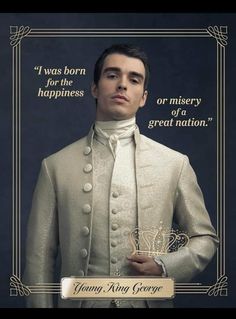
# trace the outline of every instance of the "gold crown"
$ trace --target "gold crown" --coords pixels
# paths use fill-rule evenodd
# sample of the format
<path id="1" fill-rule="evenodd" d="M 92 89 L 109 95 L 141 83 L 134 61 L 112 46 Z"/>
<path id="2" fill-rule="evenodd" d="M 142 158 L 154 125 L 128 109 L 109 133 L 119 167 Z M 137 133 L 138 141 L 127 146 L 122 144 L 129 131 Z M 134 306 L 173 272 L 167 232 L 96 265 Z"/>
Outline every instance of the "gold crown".
<path id="1" fill-rule="evenodd" d="M 132 248 L 132 254 L 144 254 L 150 256 L 158 256 L 172 252 L 178 250 L 178 249 L 187 245 L 189 241 L 189 236 L 184 232 L 177 229 L 165 230 L 161 222 L 159 227 L 154 227 L 150 229 L 145 229 L 135 228 L 130 234 L 130 241 Z"/>

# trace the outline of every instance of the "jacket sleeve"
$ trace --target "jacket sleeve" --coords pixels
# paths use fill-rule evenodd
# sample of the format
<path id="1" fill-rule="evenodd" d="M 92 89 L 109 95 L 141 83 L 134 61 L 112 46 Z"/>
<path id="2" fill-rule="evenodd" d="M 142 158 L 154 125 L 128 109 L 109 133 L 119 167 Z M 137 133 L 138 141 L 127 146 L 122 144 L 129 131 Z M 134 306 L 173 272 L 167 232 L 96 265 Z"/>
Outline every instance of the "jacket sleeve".
<path id="1" fill-rule="evenodd" d="M 185 156 L 176 191 L 175 204 L 175 219 L 179 229 L 184 230 L 190 238 L 188 245 L 185 246 L 174 252 L 161 256 L 161 259 L 165 266 L 168 276 L 174 278 L 176 282 L 189 282 L 194 276 L 203 271 L 214 255 L 219 242 L 215 230 L 212 225 L 204 203 L 204 199 L 195 174 L 190 164 L 187 156 Z"/>
<path id="2" fill-rule="evenodd" d="M 28 286 L 31 290 L 31 294 L 27 298 L 26 302 L 28 307 L 48 308 L 53 307 L 52 295 L 44 292 L 43 286 L 54 281 L 54 271 L 57 254 L 58 242 L 58 226 L 55 191 L 46 164 L 46 160 L 43 160 L 35 190 L 33 195 L 32 206 L 29 218 L 27 230 L 26 251 L 26 264 L 23 279 L 24 284 Z M 42 288 L 42 293 L 37 292 L 33 294 L 33 288 L 40 288 L 40 284 Z"/>

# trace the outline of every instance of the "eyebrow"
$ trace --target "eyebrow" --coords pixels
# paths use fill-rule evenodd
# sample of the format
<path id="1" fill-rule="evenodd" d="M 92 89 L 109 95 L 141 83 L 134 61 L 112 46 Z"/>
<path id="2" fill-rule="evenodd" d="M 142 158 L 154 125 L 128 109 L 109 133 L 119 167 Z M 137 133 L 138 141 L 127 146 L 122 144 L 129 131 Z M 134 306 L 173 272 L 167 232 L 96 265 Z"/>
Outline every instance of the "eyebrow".
<path id="1" fill-rule="evenodd" d="M 103 74 L 107 73 L 108 72 L 117 72 L 121 73 L 121 69 L 117 67 L 108 67 L 104 69 Z M 144 80 L 144 76 L 140 73 L 134 71 L 130 71 L 129 74 L 129 75 L 137 77 L 141 79 L 142 80 Z"/>

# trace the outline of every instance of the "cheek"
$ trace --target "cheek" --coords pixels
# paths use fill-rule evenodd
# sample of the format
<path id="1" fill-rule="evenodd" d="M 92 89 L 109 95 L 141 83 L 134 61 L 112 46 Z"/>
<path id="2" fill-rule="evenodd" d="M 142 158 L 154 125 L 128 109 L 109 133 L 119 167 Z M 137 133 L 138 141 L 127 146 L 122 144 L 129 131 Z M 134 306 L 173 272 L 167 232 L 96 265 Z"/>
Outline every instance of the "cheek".
<path id="1" fill-rule="evenodd" d="M 143 104 L 143 94 L 140 94 L 140 93 L 136 95 L 136 101 L 138 105 L 139 103 L 139 106 L 142 102 Z"/>
<path id="2" fill-rule="evenodd" d="M 108 91 L 113 90 L 115 86 L 115 84 L 113 82 L 109 81 L 110 82 L 106 82 L 100 83 L 100 88 L 99 86 L 100 92 L 102 92 L 104 94 Z"/>

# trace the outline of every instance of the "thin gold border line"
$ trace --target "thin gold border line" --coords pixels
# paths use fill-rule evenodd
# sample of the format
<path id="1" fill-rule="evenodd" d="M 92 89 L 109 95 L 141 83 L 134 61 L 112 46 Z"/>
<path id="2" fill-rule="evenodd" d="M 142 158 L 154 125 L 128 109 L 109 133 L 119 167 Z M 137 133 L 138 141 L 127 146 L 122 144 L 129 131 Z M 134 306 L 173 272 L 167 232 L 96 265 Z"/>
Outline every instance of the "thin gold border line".
<path id="1" fill-rule="evenodd" d="M 15 160 L 16 158 L 15 165 L 15 181 L 16 193 L 15 191 L 16 199 L 15 208 L 14 212 L 15 232 L 16 247 L 15 248 L 15 261 L 14 259 L 15 267 L 15 273 L 14 273 L 18 278 L 18 269 L 17 264 L 18 256 L 17 251 L 18 253 L 17 245 L 18 247 L 18 234 L 17 213 L 19 196 L 18 191 L 18 149 L 19 151 L 18 142 L 18 99 L 19 101 L 18 95 L 19 91 L 18 84 L 17 78 L 18 80 L 18 66 L 19 68 L 18 61 L 18 56 L 19 52 L 18 49 L 18 45 L 16 48 L 16 68 L 15 72 L 16 78 L 15 77 L 16 85 L 15 83 L 16 95 L 16 102 L 15 107 L 16 105 L 16 110 L 15 115 L 16 113 L 15 122 L 16 127 L 15 134 L 16 134 L 15 139 Z"/>
<path id="2" fill-rule="evenodd" d="M 223 195 L 224 203 L 223 208 L 224 224 L 224 233 L 225 235 L 226 225 L 226 219 L 225 221 L 226 215 L 225 216 L 226 208 L 226 200 L 225 202 L 226 186 L 225 176 L 226 170 L 226 160 L 225 162 L 226 154 L 226 148 L 225 139 L 226 135 L 225 128 L 226 128 L 225 123 L 226 118 L 225 117 L 226 108 L 225 107 L 225 100 L 226 94 L 225 96 L 226 91 L 225 82 L 226 84 L 225 77 L 225 72 L 226 68 L 225 63 L 225 47 L 223 47 L 224 58 L 223 61 L 223 82 L 224 80 L 223 87 L 223 113 L 224 111 L 223 122 L 224 127 L 223 136 L 224 145 L 223 148 L 223 161 L 224 159 L 223 166 Z M 224 237 L 224 252 L 226 252 L 226 237 Z M 224 254 L 224 275 L 226 272 L 225 263 L 226 257 Z"/>
<path id="3" fill-rule="evenodd" d="M 28 287 L 31 289 L 38 288 L 42 289 L 51 287 L 52 288 L 54 289 L 59 288 L 61 287 L 61 283 L 50 284 L 36 283 L 34 284 L 36 285 L 29 285 Z M 80 277 L 77 278 L 80 279 Z M 83 278 L 85 278 L 84 276 Z"/>
<path id="4" fill-rule="evenodd" d="M 220 247 L 220 276 L 224 275 L 223 274 L 223 269 L 222 264 L 223 264 L 222 260 L 223 256 L 223 238 L 222 219 L 222 171 L 222 52 L 221 47 L 218 43 L 219 57 L 219 71 L 220 75 L 219 80 L 219 93 L 220 111 L 219 118 L 220 124 L 219 128 L 220 130 L 219 134 L 220 138 L 219 144 L 220 148 L 220 163 L 219 170 L 220 186 L 219 184 L 220 190 L 219 196 L 220 198 L 220 240 L 221 238 Z"/>
<path id="5" fill-rule="evenodd" d="M 191 285 L 193 286 L 187 285 L 180 285 L 177 283 L 175 283 L 175 287 L 180 288 L 180 289 L 183 288 L 194 288 L 198 289 L 207 288 L 211 287 L 211 285 Z"/>
<path id="6" fill-rule="evenodd" d="M 41 293 L 48 294 L 58 294 L 61 292 L 59 291 L 49 291 L 37 292 L 33 292 L 33 291 L 30 293 L 35 294 Z"/>
<path id="7" fill-rule="evenodd" d="M 222 53 L 223 48 L 217 41 L 217 57 L 218 55 L 217 64 L 217 116 L 218 114 L 217 123 L 217 151 L 218 149 L 217 156 L 217 205 L 218 203 L 217 212 L 217 220 L 218 224 L 217 231 L 220 239 L 219 248 L 217 256 L 218 257 L 217 261 L 218 269 L 218 277 L 217 279 L 224 275 L 224 265 L 225 261 L 224 260 L 225 256 L 224 255 L 225 248 L 224 239 L 225 241 L 224 234 L 224 227 L 225 229 L 224 221 L 223 198 L 223 190 L 224 186 L 223 185 L 224 181 L 223 163 L 223 132 L 224 134 L 223 126 L 224 96 L 222 91 L 223 89 L 223 82 L 222 75 L 224 67 L 223 68 L 222 61 L 223 57 Z"/>
<path id="8" fill-rule="evenodd" d="M 19 204 L 17 212 L 18 222 L 18 272 L 18 278 L 21 279 L 21 212 L 21 163 L 21 146 L 20 148 L 21 142 L 21 89 L 20 91 L 21 85 L 21 41 L 19 44 L 19 49 L 18 62 L 19 66 L 18 81 L 18 90 L 19 100 L 18 99 L 19 106 L 18 129 L 19 133 L 18 136 L 19 154 L 18 163 L 18 172 L 19 178 L 18 182 L 19 196 L 19 200 L 18 202 Z"/>
<path id="9" fill-rule="evenodd" d="M 15 92 L 14 111 L 14 116 L 15 114 L 14 121 L 14 142 L 13 146 L 14 150 L 14 188 L 15 194 L 14 192 L 15 198 L 15 200 L 13 208 L 13 221 L 14 225 L 13 230 L 14 234 L 13 234 L 15 242 L 16 242 L 17 245 L 16 231 L 17 223 L 16 225 L 15 215 L 17 203 L 17 182 L 16 184 L 17 169 L 16 165 L 17 161 L 16 136 L 17 138 L 17 120 L 16 122 L 17 114 L 17 87 L 16 83 L 17 73 L 17 46 L 14 51 L 15 51 L 14 61 L 15 65 L 14 75 L 15 77 L 14 81 L 15 87 Z M 13 274 L 16 274 L 16 258 L 17 260 L 16 253 L 16 244 L 14 247 L 14 257 L 13 261 L 14 265 L 14 270 Z"/>
<path id="10" fill-rule="evenodd" d="M 42 287 L 32 288 L 32 286 L 27 286 L 29 287 L 31 291 L 38 290 L 47 290 L 51 289 L 55 290 L 59 290 L 62 288 L 60 286 L 56 287 Z"/>
<path id="11" fill-rule="evenodd" d="M 207 292 L 209 290 L 210 286 L 208 288 L 196 289 L 198 288 L 193 289 L 187 288 L 189 289 L 185 288 L 175 288 L 175 292 L 180 292 L 184 291 L 193 292 Z"/>
<path id="12" fill-rule="evenodd" d="M 101 32 L 84 31 L 66 32 L 60 31 L 56 32 L 46 31 L 43 32 L 39 31 L 35 31 L 32 28 L 29 35 L 42 35 L 49 34 L 53 36 L 54 35 L 65 35 L 70 36 L 83 34 L 86 35 L 104 35 L 102 34 L 114 35 L 118 34 L 125 35 L 133 34 L 135 32 L 129 31 L 131 32 L 120 32 L 122 31 L 114 32 L 107 31 Z M 194 32 L 190 31 L 186 32 L 167 32 L 165 33 L 152 31 L 148 32 L 138 31 L 140 32 L 136 32 L 136 34 L 143 35 L 147 34 L 148 35 L 159 35 L 163 34 L 172 35 L 183 35 L 187 34 L 192 35 L 208 35 L 209 38 L 210 36 L 208 33 L 204 32 Z"/>
<path id="13" fill-rule="evenodd" d="M 225 240 L 224 231 L 224 225 L 223 227 L 224 219 L 223 209 L 224 203 L 224 198 L 223 194 L 224 182 L 223 170 L 224 164 L 224 156 L 223 152 L 224 142 L 224 135 L 223 118 L 224 114 L 223 105 L 223 83 L 224 85 L 223 76 L 223 58 L 224 54 L 222 46 L 220 46 L 221 60 L 220 58 L 221 78 L 221 82 L 220 89 L 221 97 L 220 101 L 221 103 L 221 118 L 220 116 L 221 122 L 221 165 L 220 169 L 221 177 L 221 233 L 222 243 L 221 247 L 222 253 L 221 272 L 221 275 L 224 275 L 224 238 Z"/>
<path id="14" fill-rule="evenodd" d="M 99 35 L 95 35 L 99 38 L 120 37 L 138 37 L 142 38 L 142 37 L 146 38 L 153 37 L 177 37 L 175 38 L 182 37 L 186 38 L 191 37 L 204 37 L 208 38 L 211 37 L 207 34 L 197 35 L 177 35 L 179 34 L 173 35 L 158 34 L 156 35 L 148 35 L 142 34 L 144 35 L 136 34 L 116 34 L 118 35 L 110 34 L 101 34 L 103 35 L 98 34 Z M 28 37 L 32 37 L 41 38 L 39 37 L 46 38 L 51 38 L 51 37 L 55 38 L 59 37 L 60 38 L 65 37 L 69 37 L 73 38 L 73 37 L 92 38 L 90 37 L 94 38 L 95 36 L 93 35 L 86 35 L 82 34 L 68 35 L 67 34 L 63 35 L 57 34 L 59 35 L 49 35 L 51 34 L 39 35 L 30 34 L 26 36 Z"/>
<path id="15" fill-rule="evenodd" d="M 175 288 L 176 291 L 191 291 L 189 290 L 194 291 L 206 291 L 212 286 L 210 286 L 203 288 L 200 287 L 196 288 L 198 287 L 194 288 L 189 287 L 183 288 Z"/>
<path id="16" fill-rule="evenodd" d="M 17 226 L 16 215 L 18 199 L 18 191 L 17 186 L 18 188 L 17 179 L 17 160 L 18 156 L 17 151 L 17 139 L 18 125 L 17 121 L 18 113 L 17 103 L 18 99 L 18 95 L 17 78 L 18 63 L 17 59 L 18 53 L 18 47 L 16 47 L 15 53 L 16 51 L 15 62 L 15 99 L 16 97 L 15 106 L 15 133 L 14 140 L 15 158 L 14 156 L 15 162 L 15 173 L 14 178 L 15 186 L 14 184 L 15 190 L 15 197 L 14 214 L 14 218 L 13 220 L 15 225 L 14 230 L 14 235 L 16 243 L 15 247 L 14 248 L 15 257 L 14 262 L 14 275 L 18 276 L 17 275 L 17 246 L 18 242 L 17 233 Z"/>
<path id="17" fill-rule="evenodd" d="M 21 99 L 20 90 L 20 71 L 20 59 L 21 53 L 19 44 L 20 42 L 13 49 L 13 77 L 16 76 L 13 80 L 13 119 L 13 160 L 16 160 L 13 166 L 13 239 L 13 249 L 15 241 L 19 240 L 17 247 L 13 251 L 13 273 L 17 273 L 20 272 L 20 259 L 21 257 L 19 252 L 21 247 L 20 238 L 21 240 L 20 209 L 21 202 L 20 195 L 21 172 L 20 159 L 21 149 L 20 151 L 21 141 L 21 125 L 20 121 L 21 111 L 21 102 L 18 97 L 18 95 Z M 217 143 L 217 173 L 220 173 L 217 182 L 217 228 L 219 231 L 221 241 L 225 232 L 225 225 L 221 225 L 221 221 L 225 223 L 225 216 L 221 216 L 225 211 L 224 195 L 221 194 L 223 190 L 225 191 L 225 184 L 222 191 L 221 182 L 226 181 L 223 175 L 225 171 L 225 161 L 222 166 L 221 160 L 225 160 L 225 153 L 221 154 L 225 149 L 224 139 L 222 138 L 221 134 L 225 132 L 225 128 L 220 126 L 225 124 L 224 114 L 224 110 L 222 110 L 225 106 L 222 90 L 225 92 L 225 75 L 224 71 L 225 65 L 225 61 L 221 62 L 222 56 L 225 60 L 224 50 L 225 48 L 219 44 L 216 38 L 217 44 L 217 115 L 220 115 L 217 119 L 217 141 L 219 144 L 219 148 Z M 157 32 L 153 35 L 147 34 L 137 34 L 137 32 L 133 34 L 113 34 L 113 37 L 119 37 L 123 36 L 128 37 L 181 37 L 210 37 L 207 28 L 203 30 L 207 33 L 197 34 L 198 33 L 178 34 L 171 33 L 170 29 L 165 29 L 169 31 L 163 34 Z M 101 35 L 70 34 L 52 35 L 33 34 L 35 29 L 31 29 L 30 33 L 29 33 L 24 36 L 33 37 L 61 37 L 112 37 L 108 33 Z M 225 269 L 225 260 L 221 261 L 221 257 L 225 250 L 225 243 L 221 243 L 219 249 L 219 256 L 217 256 L 217 265 L 220 269 L 217 268 L 217 272 L 221 274 Z M 188 286 L 189 294 L 194 288 L 193 286 Z M 204 287 L 202 286 L 195 286 L 198 291 Z M 221 72 L 223 72 L 224 80 L 221 79 Z M 19 194 L 17 191 L 17 187 L 19 187 Z M 222 117 L 222 124 L 220 120 Z M 18 261 L 18 255 L 20 256 Z"/>
<path id="18" fill-rule="evenodd" d="M 187 289 L 181 288 L 183 289 L 175 289 L 175 292 L 192 291 L 190 292 L 207 292 L 209 288 L 195 289 L 190 289 L 192 290 L 188 289 Z"/>
<path id="19" fill-rule="evenodd" d="M 209 32 L 205 29 L 121 29 L 123 28 L 117 29 L 65 29 L 45 29 L 31 28 L 29 33 L 39 33 L 46 34 L 44 33 L 57 34 L 66 34 L 91 33 L 96 34 L 111 33 L 115 34 L 120 33 L 120 34 L 135 33 L 142 33 L 149 34 L 147 33 L 163 34 L 161 33 L 168 34 L 181 34 L 185 33 L 202 34 L 209 34 Z"/>
<path id="20" fill-rule="evenodd" d="M 20 209 L 21 202 L 20 195 L 20 183 L 21 179 L 20 158 L 21 153 L 20 142 L 21 135 L 20 134 L 20 85 L 19 81 L 20 65 L 20 48 L 17 44 L 17 46 L 13 48 L 13 52 L 12 56 L 13 66 L 12 72 L 13 78 L 12 83 L 13 83 L 12 106 L 12 116 L 13 120 L 12 135 L 12 158 L 13 162 L 12 169 L 13 169 L 12 176 L 12 189 L 13 193 L 12 204 L 12 237 L 13 243 L 12 268 L 12 273 L 18 277 L 20 276 L 20 270 L 21 272 L 20 263 L 21 261 L 19 256 L 20 248 Z"/>
<path id="21" fill-rule="evenodd" d="M 15 202 L 15 75 L 15 48 L 13 48 L 12 55 L 12 83 L 13 87 L 12 98 L 12 273 L 15 274 L 15 266 L 14 268 L 15 262 L 15 245 L 14 247 L 15 241 L 15 224 L 14 220 Z"/>
<path id="22" fill-rule="evenodd" d="M 219 85 L 219 59 L 218 44 L 216 47 L 217 58 L 216 63 L 217 75 L 217 79 L 216 77 L 217 83 L 216 88 L 217 88 L 216 92 L 217 104 L 217 120 L 216 118 L 217 124 L 216 132 L 217 138 L 216 142 L 217 154 L 217 172 L 216 177 L 217 183 L 216 188 L 217 192 L 216 196 L 217 212 L 217 231 L 218 237 L 220 233 L 220 229 L 219 210 L 219 115 L 218 117 L 219 111 L 219 95 L 218 91 Z M 221 277 L 220 276 L 220 257 L 219 250 L 217 250 L 217 278 Z"/>
<path id="23" fill-rule="evenodd" d="M 175 287 L 186 287 L 190 286 L 195 287 L 206 287 L 204 286 L 200 283 L 175 283 Z"/>
<path id="24" fill-rule="evenodd" d="M 188 290 L 192 289 L 199 290 L 207 290 L 212 286 L 206 285 L 208 286 L 198 286 L 194 287 L 188 286 L 184 287 L 186 286 L 179 287 L 175 285 L 175 290 Z"/>
<path id="25" fill-rule="evenodd" d="M 97 29 L 91 28 L 85 28 L 79 29 L 75 28 L 73 29 L 67 28 L 61 29 L 58 31 L 58 28 L 54 29 L 40 28 L 34 28 L 30 29 L 34 32 L 37 31 L 54 32 L 85 32 L 89 31 L 90 32 L 94 32 L 95 29 L 97 33 L 97 30 L 105 32 L 107 32 L 107 30 L 120 32 L 120 30 L 125 31 L 136 32 L 138 29 L 138 31 L 151 32 L 149 31 L 158 32 L 183 32 L 207 32 L 206 29 L 201 29 L 203 28 L 197 29 L 177 29 L 179 28 L 173 29 L 149 29 L 143 28 L 139 29 L 137 28 L 133 29 L 125 28 L 116 28 L 112 29 L 96 28 Z"/>
<path id="26" fill-rule="evenodd" d="M 209 291 L 210 285 L 209 288 L 197 289 L 189 289 L 191 288 L 187 289 L 184 288 L 180 289 L 175 289 L 175 293 L 177 294 L 183 292 L 187 292 L 191 294 L 192 293 L 200 293 L 198 292 L 203 293 L 207 293 Z"/>
<path id="27" fill-rule="evenodd" d="M 45 287 L 37 287 L 37 286 L 34 288 L 31 287 L 33 286 L 27 286 L 31 289 L 29 290 L 46 290 L 51 289 L 56 290 L 60 290 L 61 287 L 60 286 L 56 287 L 49 287 L 51 286 Z"/>
<path id="28" fill-rule="evenodd" d="M 220 58 L 220 62 L 219 60 L 220 66 L 220 90 L 219 88 L 220 96 L 220 123 L 221 121 L 220 130 L 220 214 L 221 224 L 220 222 L 221 228 L 221 233 L 220 231 L 221 239 L 221 268 L 220 277 L 223 273 L 222 261 L 223 253 L 223 236 L 222 219 L 223 215 L 222 217 L 222 52 L 221 47 L 219 44 Z"/>
<path id="29" fill-rule="evenodd" d="M 16 107 L 17 105 L 16 110 L 17 110 L 16 115 L 16 122 L 17 126 L 16 133 L 17 134 L 16 137 L 15 142 L 16 140 L 16 156 L 17 154 L 16 161 L 16 176 L 17 198 L 15 214 L 16 227 L 15 228 L 15 235 L 17 240 L 16 251 L 16 274 L 18 277 L 18 243 L 18 226 L 18 217 L 19 197 L 19 167 L 18 163 L 19 159 L 19 147 L 20 149 L 18 137 L 19 133 L 19 85 L 18 81 L 19 71 L 19 58 L 18 60 L 19 52 L 19 45 L 17 48 L 17 65 L 16 72 L 17 70 L 16 79 L 17 98 Z"/>
<path id="30" fill-rule="evenodd" d="M 225 93 L 225 47 L 221 47 L 222 53 L 222 202 L 222 221 L 223 241 L 223 266 L 223 271 L 222 275 L 225 274 L 225 244 L 226 240 L 225 235 L 225 138 L 224 140 L 225 134 L 225 99 L 224 101 Z"/>
<path id="31" fill-rule="evenodd" d="M 209 285 L 203 285 L 199 286 L 195 285 L 197 286 L 191 285 L 193 286 L 189 285 L 181 285 L 175 284 L 175 287 L 178 289 L 186 289 L 184 288 L 189 289 L 191 288 L 196 289 L 207 289 L 212 286 Z M 29 286 L 30 289 L 42 289 L 51 287 L 52 288 L 56 288 L 61 286 L 60 283 L 59 284 L 45 285 L 39 285 Z"/>
<path id="32" fill-rule="evenodd" d="M 38 288 L 31 289 L 30 287 L 30 293 L 41 293 L 50 292 L 48 293 L 52 292 L 59 293 L 61 292 L 61 288 L 59 287 L 57 288 L 40 288 L 36 289 Z"/>
<path id="33" fill-rule="evenodd" d="M 220 241 L 219 246 L 219 278 L 222 274 L 222 269 L 221 265 L 222 265 L 221 261 L 222 253 L 222 235 L 221 218 L 222 220 L 221 211 L 221 120 L 220 122 L 221 116 L 221 89 L 220 91 L 221 85 L 221 62 L 220 64 L 221 56 L 220 46 L 217 42 L 218 57 L 219 55 L 218 64 L 218 71 L 219 69 L 218 78 L 218 84 L 217 91 L 218 89 L 219 109 L 219 113 L 218 117 L 219 117 L 218 123 L 219 121 L 219 127 L 217 128 L 219 132 L 219 138 L 218 142 L 219 150 L 219 165 L 218 169 L 219 183 L 219 191 L 218 196 L 219 196 L 218 200 L 219 204 L 219 233 L 218 233 Z"/>
<path id="34" fill-rule="evenodd" d="M 59 294 L 62 292 L 60 291 L 51 291 L 53 290 L 49 291 L 41 290 L 43 291 L 32 291 L 29 293 L 34 294 Z"/>
<path id="35" fill-rule="evenodd" d="M 194 294 L 203 294 L 203 292 L 196 292 L 198 291 L 191 292 L 185 291 L 187 292 L 182 291 L 184 292 L 178 292 L 178 294 L 191 294 L 189 293 Z M 204 292 L 206 295 L 207 292 L 208 291 Z"/>
<path id="36" fill-rule="evenodd" d="M 59 283 L 55 283 L 57 284 L 43 284 L 33 285 L 27 286 L 31 289 L 38 288 L 43 288 L 52 287 L 56 288 L 61 286 L 61 284 Z"/>
<path id="37" fill-rule="evenodd" d="M 220 176 L 220 151 L 221 153 L 220 144 L 220 94 L 220 54 L 219 45 L 217 42 L 217 147 L 218 151 L 217 158 L 217 201 L 218 209 L 217 213 L 218 223 L 217 232 L 221 242 L 221 225 L 220 210 L 221 212 L 220 203 L 220 191 L 221 193 L 220 186 L 221 179 Z M 218 257 L 218 274 L 217 278 L 221 277 L 221 243 L 219 244 Z"/>
<path id="38" fill-rule="evenodd" d="M 15 249 L 15 258 L 16 256 L 15 265 L 15 274 L 18 278 L 18 226 L 18 218 L 17 213 L 19 205 L 19 168 L 18 164 L 19 156 L 19 152 L 18 135 L 19 129 L 18 124 L 19 126 L 19 119 L 18 121 L 19 115 L 19 111 L 18 107 L 19 107 L 18 103 L 19 99 L 19 89 L 18 82 L 19 62 L 18 56 L 19 54 L 19 48 L 17 45 L 16 50 L 17 53 L 16 58 L 16 119 L 15 117 L 16 129 L 15 145 L 16 153 L 15 151 L 16 157 L 16 166 L 15 168 L 16 172 L 15 176 L 16 192 L 16 202 L 14 218 L 15 222 L 15 236 L 17 243 Z"/>

